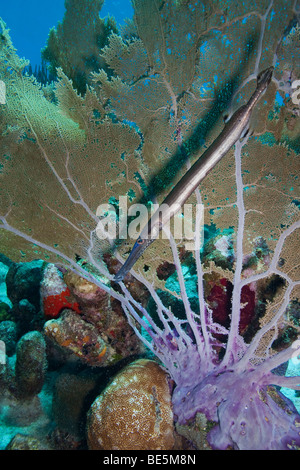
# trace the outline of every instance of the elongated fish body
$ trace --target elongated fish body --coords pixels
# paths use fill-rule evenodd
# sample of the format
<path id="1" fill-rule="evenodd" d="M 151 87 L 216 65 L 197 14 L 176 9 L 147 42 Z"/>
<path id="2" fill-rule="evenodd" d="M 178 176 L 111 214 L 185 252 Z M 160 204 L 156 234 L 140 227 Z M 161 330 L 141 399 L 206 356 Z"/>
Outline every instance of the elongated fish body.
<path id="1" fill-rule="evenodd" d="M 222 131 L 212 144 L 192 166 L 165 198 L 163 202 L 149 220 L 141 232 L 131 251 L 129 256 L 114 278 L 114 282 L 121 282 L 125 276 L 145 250 L 157 237 L 162 228 L 180 209 L 189 197 L 207 175 L 238 140 L 248 124 L 254 107 L 268 86 L 271 80 L 274 67 L 270 67 L 259 74 L 257 78 L 257 86 L 248 103 L 242 106 L 235 112 L 227 123 Z"/>

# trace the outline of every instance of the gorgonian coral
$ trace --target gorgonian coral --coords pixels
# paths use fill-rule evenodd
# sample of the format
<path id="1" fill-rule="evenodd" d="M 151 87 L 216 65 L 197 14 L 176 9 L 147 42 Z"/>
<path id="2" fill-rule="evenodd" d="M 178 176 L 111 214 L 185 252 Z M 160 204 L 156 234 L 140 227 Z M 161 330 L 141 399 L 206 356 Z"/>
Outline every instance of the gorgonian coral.
<path id="1" fill-rule="evenodd" d="M 96 71 L 100 68 L 105 68 L 106 64 L 100 56 L 100 52 L 107 42 L 107 39 L 111 32 L 117 32 L 115 21 L 111 18 L 104 20 L 99 17 L 99 12 L 105 0 L 65 0 L 66 11 L 63 21 L 59 23 L 57 29 L 52 28 L 49 34 L 46 47 L 42 50 L 42 57 L 49 65 L 50 73 L 55 77 L 57 68 L 61 67 L 65 74 L 73 81 L 73 85 L 79 92 L 84 94 L 91 71 Z"/>
<path id="2" fill-rule="evenodd" d="M 276 368 L 298 353 L 290 339 L 298 337 L 297 315 L 290 315 L 291 302 L 297 311 L 300 277 L 297 250 L 300 232 L 298 163 L 299 143 L 299 105 L 292 100 L 294 81 L 300 76 L 298 56 L 299 42 L 298 26 L 299 6 L 296 1 L 271 0 L 232 2 L 228 0 L 209 2 L 190 1 L 134 0 L 134 26 L 130 40 L 114 34 L 100 53 L 113 74 L 109 77 L 103 69 L 94 73 L 83 97 L 77 94 L 68 76 L 59 68 L 54 91 L 57 100 L 50 102 L 48 93 L 32 77 L 21 74 L 25 64 L 16 55 L 4 24 L 2 28 L 0 79 L 7 85 L 7 103 L 1 106 L 1 181 L 0 218 L 1 250 L 15 260 L 41 258 L 63 263 L 98 285 L 120 302 L 135 332 L 165 366 L 175 383 L 172 405 L 179 424 L 190 423 L 200 412 L 215 424 L 207 436 L 213 448 L 264 449 L 299 448 L 299 416 L 291 403 L 283 399 L 275 386 L 299 387 L 299 378 L 276 375 Z M 120 243 L 116 253 L 114 243 L 97 238 L 97 206 L 108 202 L 119 211 L 117 195 L 128 196 L 128 201 L 161 200 L 186 169 L 216 137 L 223 125 L 222 113 L 230 114 L 251 95 L 259 71 L 271 65 L 275 67 L 273 82 L 255 110 L 249 131 L 208 176 L 190 199 L 191 204 L 204 203 L 204 224 L 215 234 L 203 249 L 189 253 L 175 238 L 156 241 L 144 254 L 132 275 L 148 289 L 151 296 L 148 309 L 141 305 L 131 288 L 130 278 L 118 289 L 112 282 L 112 254 L 121 261 L 132 241 Z M 282 341 L 289 327 L 293 334 Z M 195 237 L 200 238 L 200 230 L 195 229 Z"/>

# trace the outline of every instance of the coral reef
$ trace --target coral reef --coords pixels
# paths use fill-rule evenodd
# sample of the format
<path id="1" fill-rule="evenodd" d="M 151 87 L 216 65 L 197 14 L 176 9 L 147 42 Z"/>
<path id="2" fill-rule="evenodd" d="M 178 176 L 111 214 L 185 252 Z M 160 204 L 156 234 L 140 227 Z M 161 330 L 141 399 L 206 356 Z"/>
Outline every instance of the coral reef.
<path id="1" fill-rule="evenodd" d="M 193 447 L 199 450 L 211 450 L 211 448 L 207 441 L 207 435 L 211 428 L 215 426 L 215 422 L 210 422 L 206 417 L 204 413 L 197 412 L 195 417 L 193 421 L 188 423 L 184 425 L 176 423 L 176 430 L 178 434 L 185 437 L 189 443 L 192 443 Z"/>
<path id="2" fill-rule="evenodd" d="M 96 399 L 88 413 L 87 436 L 89 449 L 94 450 L 170 450 L 175 448 L 176 440 L 173 418 L 170 388 L 167 375 L 157 363 L 149 360 L 142 359 L 132 363 L 121 371 Z"/>
<path id="3" fill-rule="evenodd" d="M 16 434 L 9 444 L 7 445 L 6 450 L 35 450 L 33 451 L 40 450 L 50 450 L 51 448 L 46 442 L 42 441 L 39 439 L 28 436 L 27 436 L 20 434 Z"/>
<path id="4" fill-rule="evenodd" d="M 128 322 L 119 302 L 115 301 L 107 292 L 91 282 L 79 276 L 75 273 L 68 271 L 64 277 L 65 281 L 74 297 L 78 302 L 81 312 L 81 318 L 89 324 L 94 326 L 108 345 L 108 349 L 116 351 L 110 353 L 118 359 L 132 355 L 142 353 L 144 349 L 142 344 L 137 338 Z M 141 303 L 144 304 L 148 296 L 143 288 L 140 287 L 138 282 L 130 282 L 130 290 L 139 297 Z"/>
<path id="5" fill-rule="evenodd" d="M 113 348 L 108 345 L 100 335 L 96 327 L 86 322 L 71 310 L 65 309 L 61 316 L 56 320 L 50 320 L 45 323 L 44 330 L 45 334 L 56 342 L 60 347 L 65 348 L 83 360 L 92 365 L 101 365 L 106 366 L 113 363 L 119 358 Z"/>
<path id="6" fill-rule="evenodd" d="M 10 320 L 11 318 L 11 307 L 5 302 L 0 302 L 0 321 Z"/>
<path id="7" fill-rule="evenodd" d="M 5 342 L 6 362 L 0 366 L 0 386 L 2 397 L 0 404 L 1 415 L 0 424 L 20 432 L 5 446 L 8 450 L 21 449 L 76 449 L 85 443 L 85 417 L 94 396 L 93 391 L 101 379 L 101 373 L 95 366 L 104 368 L 132 355 L 141 353 L 144 349 L 128 323 L 120 306 L 102 289 L 74 273 L 65 270 L 61 271 L 54 264 L 37 261 L 32 263 L 12 264 L 8 285 L 14 308 L 16 322 L 4 320 L 0 323 L 0 340 Z M 20 303 L 29 302 L 28 296 L 32 303 L 31 315 L 28 319 L 28 326 L 20 314 Z M 22 331 L 32 327 L 38 319 L 41 331 L 30 331 L 22 335 Z M 54 374 L 53 383 L 47 393 L 47 377 L 52 370 Z M 43 399 L 53 403 L 45 415 Z M 74 367 L 80 371 L 74 374 Z M 56 378 L 56 371 L 62 369 Z M 40 309 L 36 308 L 40 302 Z"/>
<path id="8" fill-rule="evenodd" d="M 13 322 L 3 322 L 0 324 L 5 344 L 7 345 L 6 350 L 8 354 L 5 361 L 1 365 L 1 387 L 16 399 L 25 400 L 30 399 L 39 394 L 43 386 L 48 365 L 46 351 L 46 344 L 43 333 L 36 331 L 32 331 L 25 334 L 16 342 L 16 328 Z M 4 392 L 3 397 L 6 397 Z"/>
<path id="9" fill-rule="evenodd" d="M 46 345 L 43 334 L 37 331 L 31 331 L 22 336 L 17 343 L 16 354 L 11 354 L 15 351 L 10 351 L 11 356 L 6 358 L 5 363 L 0 365 L 0 428 L 1 432 L 0 447 L 2 450 L 19 432 L 22 436 L 23 442 L 33 439 L 32 442 L 39 436 L 45 436 L 51 427 L 49 418 L 43 398 L 43 394 L 42 390 L 45 385 L 47 368 Z"/>
<path id="10" fill-rule="evenodd" d="M 79 305 L 72 297 L 69 289 L 63 279 L 63 275 L 53 264 L 49 263 L 45 269 L 43 274 L 43 278 L 40 285 L 41 306 L 46 319 L 57 318 L 64 308 L 69 308 L 79 313 L 80 313 Z"/>
<path id="11" fill-rule="evenodd" d="M 9 320 L 11 320 L 11 310 L 12 304 L 10 300 L 7 295 L 7 289 L 5 280 L 10 265 L 12 264 L 9 259 L 4 257 L 0 255 L 0 321 Z"/>
<path id="12" fill-rule="evenodd" d="M 27 299 L 34 307 L 37 312 L 39 308 L 39 297 L 36 288 L 41 282 L 43 274 L 43 268 L 45 264 L 42 260 L 38 260 L 28 263 L 15 263 L 11 265 L 6 276 L 7 294 L 14 306 L 23 299 Z"/>
<path id="13" fill-rule="evenodd" d="M 43 277 L 43 271 L 46 264 L 43 260 L 34 260 L 27 263 L 15 263 L 11 264 L 6 276 L 7 295 L 13 305 L 10 311 L 10 318 L 16 322 L 18 329 L 18 336 L 20 336 L 31 330 L 41 330 L 44 322 L 44 320 L 40 305 L 40 294 L 39 289 L 40 283 Z"/>
<path id="14" fill-rule="evenodd" d="M 63 279 L 58 270 L 54 265 L 49 264 L 44 277 L 41 289 L 43 304 L 46 309 L 45 315 L 54 319 L 47 321 L 44 326 L 46 336 L 54 340 L 56 344 L 79 357 L 83 361 L 94 366 L 107 366 L 129 356 L 143 352 L 143 347 L 128 324 L 127 320 L 121 308 L 116 302 L 112 302 L 108 293 L 96 285 L 72 272 L 66 272 Z"/>

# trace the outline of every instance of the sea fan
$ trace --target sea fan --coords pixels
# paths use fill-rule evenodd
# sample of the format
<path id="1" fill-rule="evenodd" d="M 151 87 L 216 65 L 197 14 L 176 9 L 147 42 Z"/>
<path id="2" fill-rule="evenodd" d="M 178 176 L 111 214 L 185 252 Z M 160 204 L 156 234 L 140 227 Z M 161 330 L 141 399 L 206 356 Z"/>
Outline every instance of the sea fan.
<path id="1" fill-rule="evenodd" d="M 6 105 L 1 105 L 0 222 L 1 250 L 15 262 L 39 258 L 62 264 L 95 283 L 120 302 L 135 333 L 161 361 L 174 381 L 173 406 L 178 425 L 190 424 L 201 412 L 211 424 L 207 438 L 212 448 L 265 449 L 296 448 L 300 446 L 298 413 L 277 389 L 282 386 L 299 389 L 299 377 L 278 376 L 278 366 L 298 354 L 300 273 L 297 252 L 300 231 L 298 163 L 299 145 L 299 107 L 291 98 L 294 92 L 293 83 L 299 76 L 296 48 L 300 46 L 296 23 L 300 9 L 294 1 L 199 2 L 195 0 L 174 2 L 135 0 L 135 26 L 125 40 L 113 33 L 101 53 L 112 72 L 110 77 L 104 70 L 94 73 L 83 96 L 78 95 L 62 68 L 57 70 L 58 80 L 54 87 L 41 87 L 34 78 L 23 73 L 26 63 L 16 56 L 6 28 L 2 22 L 0 79 L 6 84 Z M 196 250 L 191 252 L 178 240 L 171 236 L 152 244 L 121 287 L 113 283 L 114 262 L 125 260 L 132 243 L 110 241 L 97 236 L 99 206 L 104 204 L 119 217 L 118 195 L 127 196 L 129 202 L 161 201 L 180 176 L 214 139 L 223 127 L 222 113 L 229 114 L 247 100 L 253 89 L 259 71 L 271 65 L 275 66 L 274 78 L 266 94 L 255 110 L 250 129 L 209 175 L 190 199 L 191 204 L 204 204 L 205 241 L 200 251 L 200 220 L 195 220 Z M 149 309 L 143 305 L 132 287 L 137 280 L 150 294 Z"/>

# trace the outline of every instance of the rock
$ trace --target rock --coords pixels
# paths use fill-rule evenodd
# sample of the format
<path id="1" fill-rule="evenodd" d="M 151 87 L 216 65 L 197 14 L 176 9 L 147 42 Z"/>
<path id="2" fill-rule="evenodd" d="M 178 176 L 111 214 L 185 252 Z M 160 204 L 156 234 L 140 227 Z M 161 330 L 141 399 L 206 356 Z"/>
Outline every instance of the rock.
<path id="1" fill-rule="evenodd" d="M 26 263 L 16 263 L 11 265 L 7 273 L 6 278 L 7 294 L 14 306 L 16 304 L 22 299 L 26 299 L 34 306 L 36 310 L 39 310 L 40 306 L 39 286 L 42 278 L 45 262 L 41 260 L 37 260 Z"/>
<path id="2" fill-rule="evenodd" d="M 78 303 L 82 313 L 82 319 L 95 326 L 102 338 L 112 347 L 115 352 L 115 358 L 119 359 L 143 352 L 144 348 L 141 342 L 131 328 L 119 302 L 111 298 L 108 293 L 99 287 L 85 279 L 72 272 L 68 272 L 64 277 L 64 279 L 74 297 Z M 139 301 L 142 302 L 142 298 L 138 296 Z"/>
<path id="3" fill-rule="evenodd" d="M 54 419 L 60 431 L 62 431 L 71 435 L 78 440 L 85 438 L 85 417 L 91 402 L 87 400 L 89 395 L 96 385 L 99 377 L 85 371 L 78 375 L 67 373 L 59 375 L 55 383 L 52 409 Z"/>
<path id="4" fill-rule="evenodd" d="M 35 423 L 43 417 L 43 411 L 39 396 L 35 395 L 35 396 L 29 398 L 23 399 L 19 399 L 11 397 L 6 400 L 6 405 L 2 413 L 2 419 L 5 424 L 9 427 L 28 427 Z"/>
<path id="5" fill-rule="evenodd" d="M 95 326 L 85 321 L 76 313 L 71 310 L 65 309 L 59 318 L 47 321 L 44 326 L 44 331 L 47 337 L 51 338 L 57 345 L 80 358 L 84 363 L 95 366 L 105 366 L 110 365 L 120 359 L 116 352 L 101 336 Z"/>
<path id="6" fill-rule="evenodd" d="M 80 304 L 83 310 L 87 311 L 89 308 L 93 309 L 97 308 L 99 310 L 105 311 L 109 309 L 110 305 L 110 297 L 107 292 L 102 289 L 96 285 L 81 277 L 72 271 L 68 271 L 64 277 L 65 282 L 72 292 L 74 296 Z"/>
<path id="7" fill-rule="evenodd" d="M 125 367 L 96 399 L 89 410 L 87 422 L 87 442 L 90 450 L 170 450 L 177 446 L 173 422 L 173 416 L 171 402 L 171 396 L 167 374 L 155 361 L 140 359 Z"/>
<path id="8" fill-rule="evenodd" d="M 31 397 L 37 394 L 41 391 L 44 381 L 45 373 L 47 368 L 46 345 L 43 335 L 37 331 L 33 331 L 24 335 L 19 341 L 17 345 L 15 371 L 17 390 L 18 394 L 23 398 Z"/>
<path id="9" fill-rule="evenodd" d="M 46 263 L 41 260 L 36 260 L 28 263 L 13 263 L 10 267 L 6 277 L 7 294 L 13 304 L 11 312 L 11 317 L 17 324 L 19 337 L 29 331 L 34 330 L 41 331 L 44 321 L 43 317 L 40 310 L 40 284 Z"/>
<path id="10" fill-rule="evenodd" d="M 190 449 L 205 450 L 211 450 L 211 448 L 207 441 L 207 435 L 210 430 L 216 423 L 208 421 L 204 413 L 197 412 L 195 417 L 192 421 L 185 425 L 176 423 L 176 429 L 177 433 L 184 437 L 190 445 Z"/>
<path id="11" fill-rule="evenodd" d="M 43 440 L 41 440 L 37 438 L 25 435 L 18 433 L 13 438 L 8 445 L 7 444 L 6 450 L 51 450 L 48 444 Z"/>
<path id="12" fill-rule="evenodd" d="M 7 302 L 1 301 L 0 302 L 0 322 L 8 320 L 11 320 L 12 316 L 12 310 L 8 302 L 10 302 L 8 298 L 7 297 Z"/>
<path id="13" fill-rule="evenodd" d="M 63 450 L 67 451 L 76 450 L 86 450 L 85 440 L 79 442 L 78 439 L 70 434 L 66 431 L 62 431 L 57 427 L 49 434 L 49 444 L 52 450 L 59 450 L 59 451 Z"/>
<path id="14" fill-rule="evenodd" d="M 6 280 L 6 276 L 9 269 L 9 266 L 13 264 L 12 262 L 8 263 L 1 261 L 1 256 L 0 258 L 0 305 L 3 303 L 7 305 L 8 307 L 12 307 L 12 304 L 10 300 L 7 295 Z M 0 320 L 1 318 L 1 313 L 0 314 Z M 0 306 L 0 310 L 1 312 L 1 307 Z"/>
<path id="15" fill-rule="evenodd" d="M 112 302 L 108 293 L 94 284 L 72 272 L 67 272 L 64 277 L 65 284 L 69 289 L 73 299 L 78 308 L 65 308 L 58 318 L 48 321 L 44 326 L 44 331 L 47 337 L 52 338 L 59 346 L 81 358 L 86 364 L 103 367 L 110 365 L 122 359 L 135 354 L 139 354 L 144 350 L 144 346 L 135 334 L 122 310 L 120 303 Z"/>

